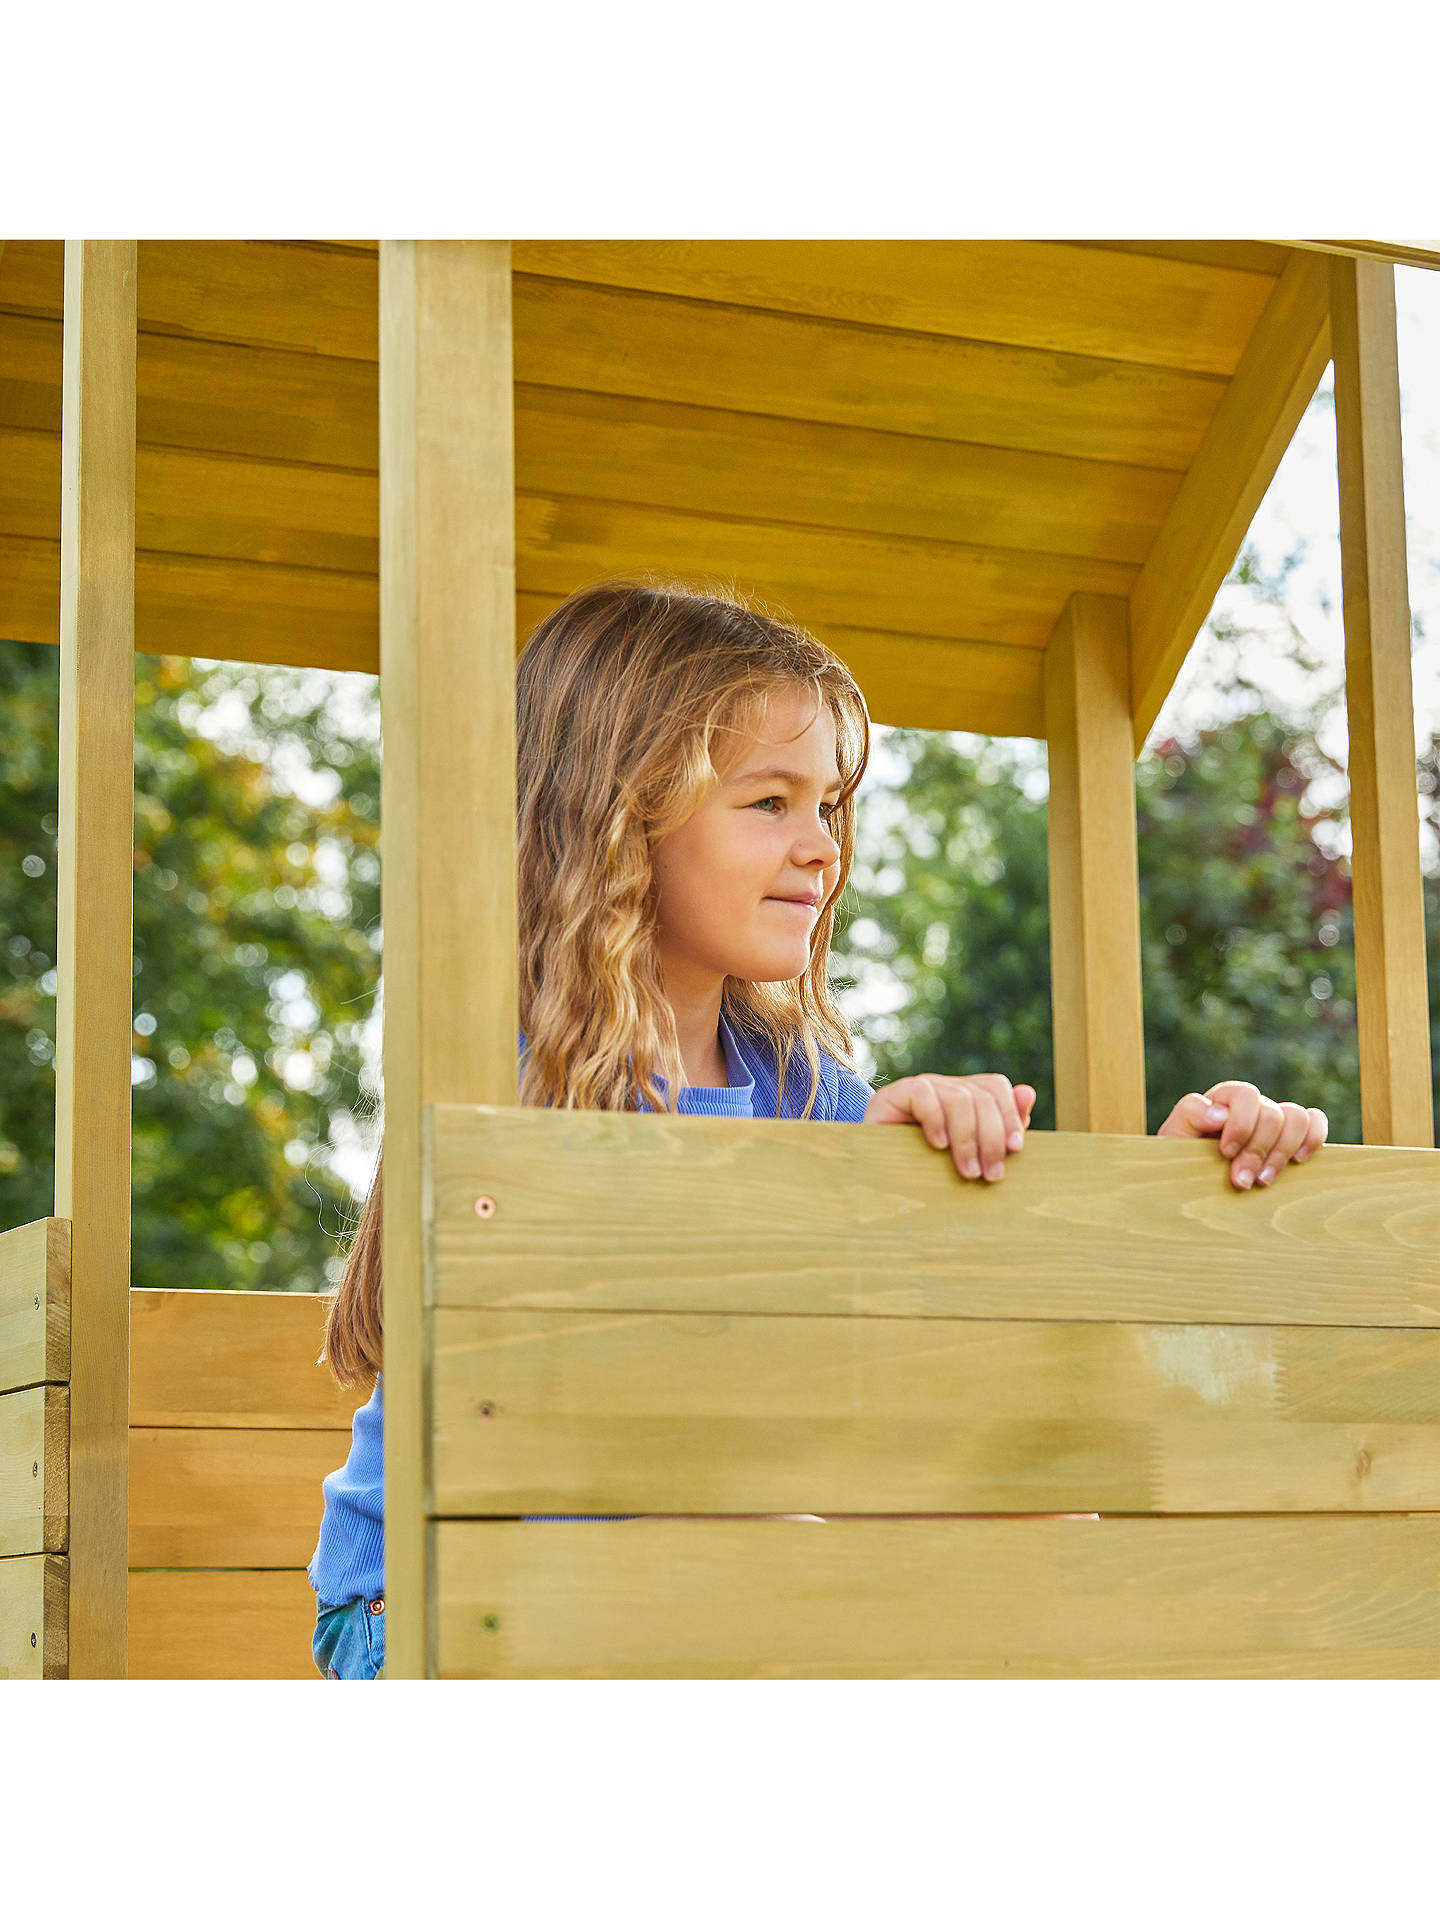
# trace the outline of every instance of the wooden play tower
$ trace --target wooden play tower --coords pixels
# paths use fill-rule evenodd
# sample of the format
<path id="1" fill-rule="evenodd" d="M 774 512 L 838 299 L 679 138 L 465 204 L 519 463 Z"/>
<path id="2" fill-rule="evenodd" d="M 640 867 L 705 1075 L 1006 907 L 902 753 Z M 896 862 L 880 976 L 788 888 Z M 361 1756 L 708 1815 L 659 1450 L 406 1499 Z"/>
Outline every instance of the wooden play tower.
<path id="1" fill-rule="evenodd" d="M 135 649 L 379 672 L 383 716 L 387 1676 L 1440 1676 L 1440 1235 L 1413 737 L 1393 262 L 1440 265 L 1440 255 L 1373 242 L 9 242 L 0 256 L 0 636 L 62 648 L 55 1215 L 0 1236 L 0 1672 L 51 1677 L 308 1675 L 320 1478 L 344 1458 L 353 1406 L 317 1369 L 318 1299 L 129 1287 L 133 656 Z M 540 615 L 583 582 L 641 568 L 734 584 L 806 622 L 853 666 L 878 721 L 1048 739 L 1058 1120 L 992 1188 L 964 1184 L 913 1130 L 521 1110 L 515 1106 L 514 655 Z M 1364 1147 L 1332 1147 L 1267 1191 L 1234 1192 L 1213 1144 L 1145 1139 L 1133 761 L 1330 359 L 1338 417 Z M 672 1515 L 641 1527 L 525 1526 L 544 1512 Z M 785 1527 L 739 1517 L 806 1511 L 849 1518 Z"/>

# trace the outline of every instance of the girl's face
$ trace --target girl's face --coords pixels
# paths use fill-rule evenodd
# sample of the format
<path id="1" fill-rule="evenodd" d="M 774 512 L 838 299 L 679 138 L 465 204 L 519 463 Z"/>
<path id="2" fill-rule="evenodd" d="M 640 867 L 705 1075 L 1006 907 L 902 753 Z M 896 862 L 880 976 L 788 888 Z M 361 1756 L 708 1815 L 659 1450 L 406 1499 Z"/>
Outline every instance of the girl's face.
<path id="1" fill-rule="evenodd" d="M 811 718 L 814 695 L 798 690 L 771 695 L 760 733 L 750 738 L 695 814 L 654 848 L 653 863 L 657 881 L 660 956 L 668 992 L 705 991 L 728 976 L 771 982 L 797 978 L 807 970 L 816 922 L 838 879 L 840 848 L 827 823 L 840 791 L 834 717 L 825 705 Z"/>

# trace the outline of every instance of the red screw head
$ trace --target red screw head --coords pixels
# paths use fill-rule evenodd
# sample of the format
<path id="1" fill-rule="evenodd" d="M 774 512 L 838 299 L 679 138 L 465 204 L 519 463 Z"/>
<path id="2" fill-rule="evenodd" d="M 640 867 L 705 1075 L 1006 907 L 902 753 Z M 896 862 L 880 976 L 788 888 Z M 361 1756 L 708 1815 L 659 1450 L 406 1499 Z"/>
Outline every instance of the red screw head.
<path id="1" fill-rule="evenodd" d="M 483 1194 L 475 1200 L 474 1207 L 475 1214 L 482 1219 L 489 1219 L 496 1213 L 496 1204 L 492 1197 Z"/>

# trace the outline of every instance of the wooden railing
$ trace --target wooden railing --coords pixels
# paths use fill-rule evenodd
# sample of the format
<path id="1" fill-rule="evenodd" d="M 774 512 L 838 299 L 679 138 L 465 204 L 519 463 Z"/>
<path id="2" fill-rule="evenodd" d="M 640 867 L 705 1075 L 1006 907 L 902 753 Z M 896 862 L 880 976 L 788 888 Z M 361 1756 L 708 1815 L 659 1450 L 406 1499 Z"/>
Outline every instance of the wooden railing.
<path id="1" fill-rule="evenodd" d="M 914 1131 L 441 1107 L 432 1110 L 428 1337 L 434 1413 L 430 1484 L 431 1670 L 441 1676 L 1440 1675 L 1440 1160 L 1424 1151 L 1332 1147 L 1269 1190 L 1233 1191 L 1212 1143 L 1033 1135 L 997 1188 L 965 1185 Z M 748 1518 L 598 1527 L 513 1525 L 516 1513 L 763 1514 L 831 1515 L 828 1525 L 763 1526 Z M 1092 1511 L 1103 1519 L 966 1517 Z"/>

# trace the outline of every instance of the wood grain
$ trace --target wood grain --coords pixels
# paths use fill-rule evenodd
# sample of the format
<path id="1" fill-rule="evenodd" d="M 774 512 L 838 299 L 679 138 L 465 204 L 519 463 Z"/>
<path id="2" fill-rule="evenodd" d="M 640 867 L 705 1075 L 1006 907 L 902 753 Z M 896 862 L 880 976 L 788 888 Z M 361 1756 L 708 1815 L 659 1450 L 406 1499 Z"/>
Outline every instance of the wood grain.
<path id="1" fill-rule="evenodd" d="M 1266 1189 L 1234 1190 L 1213 1142 L 1032 1133 L 996 1186 L 965 1182 L 915 1128 L 864 1128 L 688 1117 L 439 1106 L 433 1111 L 433 1304 L 577 1310 L 862 1314 L 957 1318 L 1422 1327 L 1440 1325 L 1440 1170 L 1431 1152 L 1331 1146 Z M 476 1217 L 476 1195 L 496 1200 L 493 1217 Z"/>
<path id="2" fill-rule="evenodd" d="M 381 694 L 386 721 L 382 794 L 386 1001 L 384 1072 L 387 1102 L 384 1227 L 385 1427 L 389 1652 L 396 1677 L 420 1677 L 430 1669 L 424 1564 L 422 1344 L 422 1105 L 438 1099 L 502 1097 L 515 1089 L 516 979 L 514 668 L 515 651 L 514 460 L 510 251 L 507 242 L 385 242 L 381 250 L 382 585 Z"/>
<path id="3" fill-rule="evenodd" d="M 68 1390 L 62 1386 L 45 1386 L 0 1395 L 0 1556 L 65 1553 L 68 1541 Z"/>
<path id="4" fill-rule="evenodd" d="M 132 1427 L 350 1430 L 354 1413 L 370 1396 L 365 1391 L 339 1388 L 319 1359 L 327 1302 L 324 1296 L 137 1288 L 130 1295 L 131 1344 L 130 1421 Z"/>
<path id="5" fill-rule="evenodd" d="M 305 1680 L 322 1678 L 313 1662 L 311 1643 L 316 1621 L 316 1598 L 303 1569 L 279 1571 L 133 1571 L 129 1576 L 131 1677 L 154 1680 Z"/>
<path id="6" fill-rule="evenodd" d="M 1056 1122 L 1061 1131 L 1140 1135 L 1147 1130 L 1134 771 L 1129 704 L 1128 604 L 1120 598 L 1072 595 L 1044 655 L 1044 707 L 1050 782 L 1048 816 L 1050 931 Z"/>
<path id="7" fill-rule="evenodd" d="M 72 1223 L 70 1435 L 69 1662 L 73 1678 L 123 1678 L 125 1674 L 125 1526 L 129 1328 L 134 602 L 136 252 L 134 241 L 67 242 L 65 261 L 64 412 L 61 559 L 55 1215 Z"/>
<path id="8" fill-rule="evenodd" d="M 920 436 L 732 413 L 720 407 L 681 407 L 627 397 L 530 387 L 517 389 L 515 417 L 516 487 L 523 492 L 577 496 L 693 513 L 970 544 L 1141 565 L 1177 489 L 1178 475 L 1161 469 L 940 441 Z"/>
<path id="9" fill-rule="evenodd" d="M 905 1320 L 805 1315 L 615 1314 L 439 1309 L 431 1316 L 435 1512 L 448 1516 L 537 1513 L 891 1513 L 1440 1511 L 1440 1332 L 1328 1328 Z"/>
<path id="10" fill-rule="evenodd" d="M 452 1520 L 435 1524 L 441 1678 L 681 1678 L 1440 1677 L 1440 1517 L 1359 1516 L 1076 1520 L 837 1520 L 821 1526 L 721 1520 L 704 1527 L 677 1521 L 595 1527 Z"/>
<path id="11" fill-rule="evenodd" d="M 49 1218 L 20 1225 L 0 1234 L 0 1392 L 68 1380 L 70 1368 L 70 1227 L 67 1221 Z"/>
<path id="12" fill-rule="evenodd" d="M 315 1551 L 324 1507 L 322 1479 L 344 1465 L 350 1449 L 350 1433 L 323 1429 L 261 1430 L 134 1427 L 130 1435 L 129 1558 L 130 1567 L 228 1567 L 251 1568 L 307 1566 Z"/>
<path id="13" fill-rule="evenodd" d="M 1363 1131 L 1369 1145 L 1428 1147 L 1434 1144 L 1433 1091 L 1417 790 L 1394 270 L 1388 263 L 1337 256 L 1329 263 L 1334 355 L 1353 854 L 1356 991 Z"/>
<path id="14" fill-rule="evenodd" d="M 1297 253 L 1273 289 L 1155 540 L 1131 594 L 1132 704 L 1136 748 L 1143 743 L 1218 592 L 1323 373 L 1330 351 L 1325 261 Z"/>
<path id="15" fill-rule="evenodd" d="M 0 1679 L 63 1679 L 69 1673 L 67 1604 L 68 1560 L 52 1555 L 31 1555 L 0 1559 Z"/>
<path id="16" fill-rule="evenodd" d="M 544 241 L 516 243 L 514 263 L 520 272 L 969 339 L 1227 376 L 1233 371 L 1268 292 L 1267 277 L 1196 262 L 1100 251 L 1055 241 L 684 241 Z"/>

